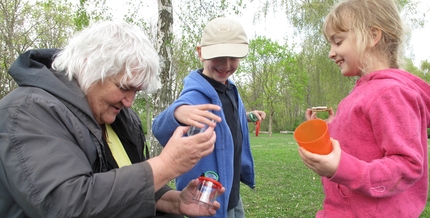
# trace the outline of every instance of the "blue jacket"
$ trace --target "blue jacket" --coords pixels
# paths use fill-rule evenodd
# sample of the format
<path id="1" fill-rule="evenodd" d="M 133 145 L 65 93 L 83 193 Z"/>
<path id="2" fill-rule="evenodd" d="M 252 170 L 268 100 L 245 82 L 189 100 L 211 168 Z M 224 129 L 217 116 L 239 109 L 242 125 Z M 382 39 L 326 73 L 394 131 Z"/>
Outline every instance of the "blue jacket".
<path id="1" fill-rule="evenodd" d="M 219 181 L 226 189 L 225 193 L 217 198 L 221 205 L 220 209 L 214 217 L 227 217 L 227 207 L 233 179 L 233 140 L 222 109 L 221 111 L 213 111 L 213 113 L 221 117 L 223 122 L 217 124 L 215 130 L 217 137 L 213 153 L 203 158 L 188 172 L 182 175 L 176 179 L 176 186 L 178 190 L 182 190 L 191 180 L 197 178 L 203 173 L 207 171 L 215 171 L 219 176 Z M 180 95 L 180 97 L 154 119 L 152 129 L 154 135 L 163 147 L 167 142 L 175 130 L 180 124 L 174 117 L 174 110 L 181 105 L 215 104 L 222 107 L 221 102 L 217 93 L 210 83 L 194 69 L 184 80 L 184 87 Z M 255 186 L 254 161 L 251 153 L 248 126 L 245 108 L 237 90 L 236 86 L 234 86 L 234 92 L 236 93 L 238 101 L 238 108 L 243 137 L 242 150 L 242 156 L 241 181 L 253 189 Z M 234 85 L 230 79 L 228 82 Z"/>

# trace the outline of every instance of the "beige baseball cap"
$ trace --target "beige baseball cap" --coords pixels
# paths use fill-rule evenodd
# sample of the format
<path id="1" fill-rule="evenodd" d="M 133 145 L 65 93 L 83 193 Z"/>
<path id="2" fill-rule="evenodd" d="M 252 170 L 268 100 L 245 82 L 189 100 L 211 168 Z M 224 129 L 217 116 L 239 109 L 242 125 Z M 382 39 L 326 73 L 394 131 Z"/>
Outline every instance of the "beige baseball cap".
<path id="1" fill-rule="evenodd" d="M 220 17 L 212 20 L 207 24 L 203 32 L 201 42 L 201 54 L 204 59 L 210 59 L 220 57 L 231 57 L 242 58 L 246 56 L 248 52 L 248 39 L 246 34 L 241 24 L 237 21 L 233 19 L 224 17 Z"/>

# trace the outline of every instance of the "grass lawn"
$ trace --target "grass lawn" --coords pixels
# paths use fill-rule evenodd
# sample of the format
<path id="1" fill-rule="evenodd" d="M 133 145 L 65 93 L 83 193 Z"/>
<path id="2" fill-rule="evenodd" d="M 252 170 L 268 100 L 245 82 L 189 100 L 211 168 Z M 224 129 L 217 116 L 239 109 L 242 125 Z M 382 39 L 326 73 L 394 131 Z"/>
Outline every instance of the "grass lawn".
<path id="1" fill-rule="evenodd" d="M 297 152 L 297 145 L 292 134 L 273 134 L 270 139 L 267 134 L 261 134 L 257 137 L 251 135 L 251 143 L 253 154 L 255 161 L 256 181 L 257 187 L 253 190 L 242 184 L 241 189 L 241 194 L 247 217 L 284 218 L 314 217 L 317 210 L 322 208 L 321 204 L 324 196 L 319 176 L 305 166 L 302 162 Z M 430 217 L 430 204 L 428 204 L 421 217 Z"/>

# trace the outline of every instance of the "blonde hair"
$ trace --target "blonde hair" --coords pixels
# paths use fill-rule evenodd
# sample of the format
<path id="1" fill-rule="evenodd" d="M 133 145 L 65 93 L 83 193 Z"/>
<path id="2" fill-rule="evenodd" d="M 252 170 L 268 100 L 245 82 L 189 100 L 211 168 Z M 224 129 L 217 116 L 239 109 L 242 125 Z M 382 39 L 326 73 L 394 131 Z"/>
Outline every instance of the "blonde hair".
<path id="1" fill-rule="evenodd" d="M 401 56 L 401 48 L 404 38 L 404 29 L 398 8 L 394 0 L 345 0 L 334 6 L 325 19 L 323 30 L 325 38 L 329 41 L 329 32 L 348 32 L 351 36 L 355 38 L 355 45 L 361 64 L 362 70 L 372 66 L 372 58 L 379 58 L 387 61 L 390 68 L 399 68 Z M 379 42 L 375 47 L 371 47 L 373 41 L 372 30 L 376 28 L 380 30 L 382 34 Z"/>
<path id="2" fill-rule="evenodd" d="M 94 24 L 78 33 L 73 36 L 66 47 L 56 56 L 52 65 L 53 69 L 60 71 L 64 71 L 69 77 L 69 79 L 76 78 L 81 90 L 86 94 L 93 84 L 114 77 L 119 74 L 124 74 L 119 82 L 122 87 L 126 87 L 131 86 L 142 89 L 143 91 L 150 92 L 154 91 L 160 87 L 160 83 L 158 75 L 160 70 L 158 54 L 142 29 L 122 21 L 103 21 Z"/>

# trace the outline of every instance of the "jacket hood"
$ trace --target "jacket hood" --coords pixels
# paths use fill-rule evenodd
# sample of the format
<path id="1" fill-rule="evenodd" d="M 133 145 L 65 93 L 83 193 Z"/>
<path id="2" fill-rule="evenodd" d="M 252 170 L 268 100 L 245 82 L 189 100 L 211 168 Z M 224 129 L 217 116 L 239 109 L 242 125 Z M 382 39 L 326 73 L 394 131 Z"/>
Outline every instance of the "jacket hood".
<path id="1" fill-rule="evenodd" d="M 70 81 L 64 72 L 59 72 L 52 70 L 51 65 L 55 56 L 60 50 L 56 49 L 33 49 L 35 50 L 30 50 L 20 55 L 10 68 L 9 73 L 19 86 L 25 86 L 36 87 L 44 90 L 55 96 L 63 102 L 70 108 L 70 104 L 87 114 L 88 116 L 93 117 L 85 96 L 75 80 Z"/>
<path id="2" fill-rule="evenodd" d="M 197 91 L 201 93 L 205 96 L 211 99 L 211 101 L 220 104 L 220 100 L 219 99 L 218 94 L 214 88 L 212 86 L 205 78 L 204 80 L 201 74 L 203 69 L 198 69 L 190 72 L 188 76 L 185 77 L 183 81 L 184 83 L 184 87 L 181 93 L 181 95 L 186 95 L 187 92 L 193 92 Z M 232 84 L 234 84 L 229 78 L 228 82 Z"/>
<path id="3" fill-rule="evenodd" d="M 391 79 L 396 81 L 401 84 L 402 84 L 415 91 L 421 98 L 424 103 L 426 112 L 427 126 L 430 127 L 430 85 L 426 82 L 420 78 L 412 74 L 402 70 L 398 69 L 390 69 L 384 70 L 374 72 L 364 76 L 360 78 L 357 82 L 356 87 L 371 80 L 386 79 Z"/>

